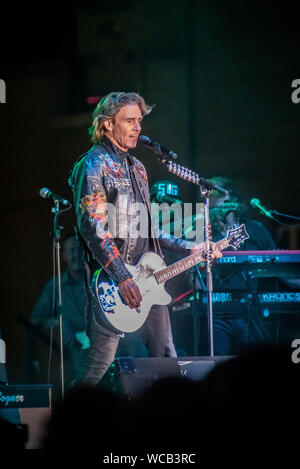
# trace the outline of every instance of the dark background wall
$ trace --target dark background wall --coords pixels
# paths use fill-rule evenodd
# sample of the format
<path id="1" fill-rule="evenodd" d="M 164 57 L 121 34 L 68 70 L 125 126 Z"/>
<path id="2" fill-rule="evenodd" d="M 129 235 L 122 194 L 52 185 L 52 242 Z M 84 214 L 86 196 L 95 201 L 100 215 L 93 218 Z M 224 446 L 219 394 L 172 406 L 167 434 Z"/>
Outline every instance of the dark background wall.
<path id="1" fill-rule="evenodd" d="M 188 166 L 204 177 L 222 175 L 234 178 L 247 201 L 256 195 L 266 206 L 300 217 L 299 198 L 299 140 L 300 104 L 293 104 L 291 98 L 293 80 L 300 77 L 298 10 L 295 3 L 285 2 L 275 6 L 265 2 L 153 0 L 75 2 L 67 8 L 56 2 L 7 8 L 1 19 L 1 59 L 0 78 L 6 81 L 7 103 L 0 104 L 2 173 L 1 224 L 2 269 L 1 325 L 7 345 L 8 376 L 11 382 L 22 382 L 24 378 L 24 329 L 17 319 L 19 313 L 27 318 L 45 282 L 52 274 L 52 257 L 49 236 L 52 226 L 51 202 L 39 198 L 38 191 L 43 185 L 70 199 L 71 195 L 66 183 L 69 169 L 76 158 L 90 146 L 87 132 L 93 107 L 86 102 L 87 96 L 101 96 L 113 90 L 138 91 L 151 104 L 157 104 L 152 113 L 144 122 L 144 133 L 168 146 L 178 153 L 180 163 Z M 265 222 L 280 247 L 300 249 L 299 233 L 296 228 L 283 229 L 250 210 L 249 214 Z M 150 182 L 169 175 L 148 150 L 137 148 L 134 153 L 148 166 Z M 185 201 L 197 201 L 197 190 L 183 181 L 181 185 Z M 60 217 L 65 233 L 71 231 L 74 223 L 73 213 L 69 212 Z"/>

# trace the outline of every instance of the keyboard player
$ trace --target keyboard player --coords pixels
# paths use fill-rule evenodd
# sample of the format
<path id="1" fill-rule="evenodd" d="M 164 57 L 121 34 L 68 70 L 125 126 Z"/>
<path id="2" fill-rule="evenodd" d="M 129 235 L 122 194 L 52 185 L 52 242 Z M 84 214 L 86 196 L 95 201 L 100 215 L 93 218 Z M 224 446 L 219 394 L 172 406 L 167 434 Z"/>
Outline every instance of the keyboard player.
<path id="1" fill-rule="evenodd" d="M 217 241 L 225 237 L 228 228 L 245 223 L 249 237 L 239 249 L 247 251 L 256 250 L 273 250 L 277 248 L 269 232 L 263 224 L 245 216 L 247 207 L 233 180 L 223 177 L 215 177 L 210 180 L 228 190 L 227 196 L 216 191 L 211 191 L 210 206 L 210 218 L 213 240 Z M 270 343 L 274 341 L 271 329 L 262 316 L 254 313 L 249 306 L 247 314 L 235 311 L 222 314 L 219 305 L 218 314 L 214 314 L 213 328 L 214 332 L 214 355 L 234 355 L 239 353 L 245 348 L 263 343 Z M 258 288 L 258 280 L 260 290 L 264 290 L 269 279 L 259 279 L 253 278 L 246 272 L 240 270 L 238 266 L 233 266 L 232 273 L 224 278 L 218 277 L 216 270 L 214 271 L 213 286 L 215 291 L 244 290 L 255 294 Z M 282 279 L 288 286 L 300 288 L 300 279 Z"/>

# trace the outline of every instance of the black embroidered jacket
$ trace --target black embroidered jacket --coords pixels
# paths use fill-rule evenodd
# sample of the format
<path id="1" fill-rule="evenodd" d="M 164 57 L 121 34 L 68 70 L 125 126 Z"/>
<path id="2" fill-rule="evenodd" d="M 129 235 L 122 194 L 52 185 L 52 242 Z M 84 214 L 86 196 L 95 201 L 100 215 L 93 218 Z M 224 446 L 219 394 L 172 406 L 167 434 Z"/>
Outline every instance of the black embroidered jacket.
<path id="1" fill-rule="evenodd" d="M 147 174 L 143 164 L 138 160 L 128 153 L 121 150 L 105 137 L 103 143 L 95 145 L 75 163 L 69 179 L 69 184 L 73 192 L 74 204 L 77 221 L 77 225 L 81 238 L 88 249 L 90 260 L 104 268 L 115 281 L 120 282 L 132 276 L 127 269 L 124 262 L 131 264 L 137 241 L 136 237 L 127 236 L 138 225 L 138 212 L 133 210 L 134 196 L 127 159 L 132 165 L 133 172 L 145 207 L 149 215 L 151 210 Z M 186 256 L 193 245 L 192 243 L 165 233 L 154 234 L 156 228 L 152 227 L 153 243 L 154 251 L 160 253 L 160 245 L 171 250 L 181 250 Z M 161 240 L 159 245 L 157 237 Z"/>

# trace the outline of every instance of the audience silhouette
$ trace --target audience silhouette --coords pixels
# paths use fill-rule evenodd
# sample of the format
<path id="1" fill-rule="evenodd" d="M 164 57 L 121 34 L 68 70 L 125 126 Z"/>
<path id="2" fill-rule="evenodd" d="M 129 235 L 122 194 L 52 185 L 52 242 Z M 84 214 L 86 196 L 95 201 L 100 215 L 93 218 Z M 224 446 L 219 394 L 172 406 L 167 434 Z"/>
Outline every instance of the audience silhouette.
<path id="1" fill-rule="evenodd" d="M 254 448 L 293 452 L 298 444 L 300 365 L 292 362 L 291 349 L 272 345 L 262 345 L 247 350 L 237 356 L 218 363 L 206 377 L 197 381 L 178 376 L 157 380 L 140 395 L 130 399 L 125 394 L 118 394 L 102 386 L 79 385 L 66 391 L 64 400 L 55 403 L 51 420 L 48 425 L 45 439 L 41 449 L 67 453 L 69 458 L 73 459 L 82 454 L 99 458 L 103 455 L 116 454 L 134 454 L 154 451 L 165 452 L 192 451 L 197 453 L 206 448 Z M 23 430 L 10 423 L 0 419 L 0 439 L 2 448 L 25 449 L 26 437 Z"/>
<path id="2" fill-rule="evenodd" d="M 298 437 L 297 427 L 299 419 L 298 397 L 300 386 L 300 367 L 291 361 L 291 349 L 270 345 L 265 345 L 246 350 L 238 356 L 219 363 L 213 369 L 204 379 L 197 381 L 178 376 L 158 380 L 140 396 L 130 399 L 102 387 L 89 387 L 79 386 L 70 390 L 66 395 L 64 400 L 56 405 L 44 445 L 44 449 L 64 451 L 75 454 L 80 450 L 91 453 L 107 454 L 119 451 L 128 454 L 154 449 L 165 452 L 189 449 L 198 452 L 203 448 L 265 448 L 270 446 L 284 449 L 295 445 Z"/>

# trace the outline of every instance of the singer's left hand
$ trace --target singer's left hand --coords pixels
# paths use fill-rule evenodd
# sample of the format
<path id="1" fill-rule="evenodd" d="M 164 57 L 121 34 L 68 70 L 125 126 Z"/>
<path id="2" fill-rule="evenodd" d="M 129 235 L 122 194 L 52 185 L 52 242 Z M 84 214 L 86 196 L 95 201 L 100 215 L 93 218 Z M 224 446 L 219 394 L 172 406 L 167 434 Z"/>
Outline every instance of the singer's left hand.
<path id="1" fill-rule="evenodd" d="M 211 259 L 213 260 L 222 257 L 222 254 L 218 249 L 215 242 L 210 241 L 210 249 Z M 206 244 L 204 241 L 203 243 L 197 244 L 196 243 L 192 249 L 192 253 L 194 253 L 199 250 L 205 252 Z"/>

